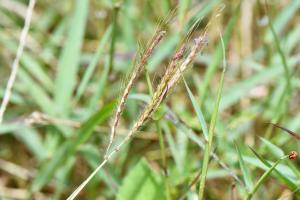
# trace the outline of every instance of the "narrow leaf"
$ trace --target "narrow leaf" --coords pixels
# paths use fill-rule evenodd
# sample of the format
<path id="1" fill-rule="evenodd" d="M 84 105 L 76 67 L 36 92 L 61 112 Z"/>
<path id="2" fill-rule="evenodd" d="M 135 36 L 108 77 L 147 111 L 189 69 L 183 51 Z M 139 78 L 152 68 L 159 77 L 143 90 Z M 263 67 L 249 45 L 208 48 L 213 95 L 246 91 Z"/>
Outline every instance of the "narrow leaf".
<path id="1" fill-rule="evenodd" d="M 241 169 L 243 176 L 244 181 L 246 186 L 249 192 L 250 191 L 251 191 L 253 187 L 253 184 L 250 173 L 249 172 L 248 168 L 245 164 L 242 154 L 239 148 L 236 143 L 235 147 L 236 145 L 236 150 L 238 153 L 239 161 Z"/>
<path id="2" fill-rule="evenodd" d="M 201 110 L 201 108 L 191 91 L 188 86 L 185 80 L 186 79 L 182 79 L 184 80 L 184 82 L 186 89 L 187 90 L 191 101 L 194 109 L 195 109 L 197 117 L 203 131 L 204 137 L 205 135 L 205 139 L 208 140 L 208 130 L 203 114 Z"/>
<path id="3" fill-rule="evenodd" d="M 88 12 L 88 0 L 76 0 L 74 14 L 71 19 L 71 26 L 69 30 L 67 38 L 64 45 L 58 65 L 57 76 L 55 82 L 55 99 L 59 114 L 67 114 L 70 108 L 70 103 L 72 96 L 73 90 L 75 86 L 76 82 L 76 75 L 78 70 L 80 54 L 83 39 L 84 35 L 85 26 Z"/>

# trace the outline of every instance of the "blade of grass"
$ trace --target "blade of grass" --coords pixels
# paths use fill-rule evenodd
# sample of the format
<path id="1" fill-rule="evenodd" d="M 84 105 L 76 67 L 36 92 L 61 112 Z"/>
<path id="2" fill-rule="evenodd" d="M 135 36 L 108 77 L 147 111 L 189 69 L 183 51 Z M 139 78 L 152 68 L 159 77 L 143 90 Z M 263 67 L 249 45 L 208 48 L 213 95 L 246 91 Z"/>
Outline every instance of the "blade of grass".
<path id="1" fill-rule="evenodd" d="M 282 150 L 277 146 L 272 143 L 268 140 L 264 138 L 261 138 L 260 136 L 261 141 L 265 144 L 270 151 L 270 153 L 277 157 L 278 158 L 282 157 L 283 155 L 284 157 L 284 153 L 283 150 Z"/>
<path id="2" fill-rule="evenodd" d="M 84 36 L 85 27 L 87 19 L 89 0 L 75 0 L 75 9 L 74 13 L 72 17 L 71 26 L 69 30 L 68 35 L 63 48 L 58 65 L 55 83 L 55 100 L 57 108 L 59 114 L 63 115 L 67 115 L 70 110 L 70 104 L 74 87 L 76 83 L 76 76 L 79 65 L 79 60 L 81 52 L 81 48 Z"/>
<path id="3" fill-rule="evenodd" d="M 287 185 L 290 189 L 294 191 L 297 190 L 298 186 L 292 181 L 284 174 L 280 173 L 282 172 L 280 171 L 275 168 L 274 171 L 275 173 L 281 181 Z M 253 148 L 249 147 L 250 149 L 254 154 L 266 167 L 271 168 L 272 166 L 268 161 L 260 156 Z M 298 192 L 296 192 L 296 196 L 299 197 L 300 193 Z"/>
<path id="4" fill-rule="evenodd" d="M 204 193 L 206 178 L 208 170 L 208 166 L 211 148 L 213 140 L 214 132 L 215 127 L 219 109 L 220 101 L 221 99 L 224 82 L 225 73 L 226 69 L 226 63 L 225 46 L 221 33 L 220 34 L 221 41 L 223 52 L 223 70 L 220 81 L 217 95 L 214 106 L 211 120 L 208 135 L 208 140 L 205 145 L 204 156 L 202 168 L 201 173 L 201 177 L 199 189 L 199 200 L 202 200 L 204 196 Z"/>
<path id="5" fill-rule="evenodd" d="M 121 5 L 118 3 L 116 3 L 113 8 L 112 19 L 112 34 L 110 50 L 109 55 L 109 72 L 113 69 L 113 65 L 115 50 L 116 35 L 117 31 L 117 21 L 118 15 L 120 8 Z"/>
<path id="6" fill-rule="evenodd" d="M 95 107 L 99 107 L 97 105 L 103 93 L 107 83 L 109 72 L 109 63 L 108 58 L 106 58 L 103 65 L 103 70 L 94 93 L 92 97 L 90 98 L 89 103 L 89 110 L 94 110 Z"/>
<path id="7" fill-rule="evenodd" d="M 201 86 L 200 92 L 201 90 L 202 94 L 201 98 L 201 104 L 203 103 L 206 97 L 207 92 L 207 88 L 209 84 L 210 80 L 212 80 L 212 77 L 217 69 L 219 65 L 222 60 L 222 45 L 220 41 L 214 54 L 213 55 L 212 60 L 207 68 L 207 71 L 205 72 L 204 81 Z M 236 11 L 235 9 L 234 14 L 231 18 L 224 32 L 224 45 L 226 48 L 232 35 L 232 31 L 234 30 L 235 24 L 238 18 L 239 14 L 239 7 L 241 6 L 237 6 Z"/>
<path id="8" fill-rule="evenodd" d="M 235 144 L 236 150 L 238 153 L 240 167 L 243 175 L 244 182 L 248 191 L 248 192 L 252 190 L 253 186 L 253 184 L 251 176 L 249 172 L 248 168 L 245 163 L 241 152 L 237 144 Z"/>
<path id="9" fill-rule="evenodd" d="M 247 199 L 247 200 L 252 199 L 252 197 L 254 194 L 259 188 L 266 179 L 276 167 L 280 162 L 289 157 L 287 156 L 289 155 L 285 155 L 275 162 L 275 164 L 266 171 L 260 178 L 254 186 L 251 192 L 248 194 Z"/>
<path id="10" fill-rule="evenodd" d="M 288 93 L 290 93 L 292 89 L 291 87 L 291 83 L 289 69 L 286 58 L 282 49 L 280 45 L 279 39 L 274 29 L 273 25 L 271 21 L 269 21 L 269 25 L 274 39 L 276 48 L 280 56 L 281 60 L 284 70 L 286 81 Z"/>
<path id="11" fill-rule="evenodd" d="M 83 78 L 79 85 L 78 89 L 76 93 L 76 101 L 78 102 L 80 99 L 90 80 L 97 65 L 97 63 L 104 50 L 104 48 L 112 32 L 112 27 L 110 26 L 106 31 L 103 36 L 99 42 L 96 52 L 93 57 L 92 60 L 88 66 L 83 76 Z"/>
<path id="12" fill-rule="evenodd" d="M 288 24 L 289 20 L 290 22 L 294 16 L 297 12 L 300 7 L 300 1 L 290 1 L 288 5 L 279 13 L 274 21 L 274 29 L 277 34 L 280 34 Z M 267 41 L 270 41 L 272 36 L 271 30 L 269 30 L 268 32 L 267 30 L 265 37 Z"/>
<path id="13" fill-rule="evenodd" d="M 186 89 L 187 90 L 191 101 L 194 109 L 196 112 L 197 118 L 200 124 L 203 131 L 204 136 L 206 141 L 208 141 L 208 129 L 206 124 L 205 119 L 202 112 L 201 108 L 196 99 L 189 88 L 184 78 L 183 79 Z"/>
<path id="14" fill-rule="evenodd" d="M 42 88 L 30 77 L 26 71 L 20 68 L 18 73 L 18 77 L 22 83 L 25 87 L 25 91 L 31 96 L 35 103 L 39 106 L 42 111 L 52 115 L 55 112 L 56 108 L 54 103 L 50 98 L 43 88 Z"/>

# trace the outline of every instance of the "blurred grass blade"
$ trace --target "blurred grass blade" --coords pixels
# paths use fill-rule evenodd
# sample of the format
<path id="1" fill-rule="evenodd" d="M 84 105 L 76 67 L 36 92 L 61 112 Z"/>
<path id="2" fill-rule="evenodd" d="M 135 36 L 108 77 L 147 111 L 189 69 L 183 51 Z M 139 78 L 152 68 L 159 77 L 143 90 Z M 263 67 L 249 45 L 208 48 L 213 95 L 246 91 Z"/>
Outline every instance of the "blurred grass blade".
<path id="1" fill-rule="evenodd" d="M 98 60 L 99 60 L 101 55 L 103 54 L 104 48 L 108 41 L 112 31 L 111 25 L 106 31 L 99 42 L 96 52 L 93 57 L 92 60 L 88 66 L 83 76 L 83 78 L 79 85 L 76 95 L 76 101 L 79 101 L 80 98 L 84 92 L 92 76 L 97 65 Z"/>
<path id="2" fill-rule="evenodd" d="M 105 87 L 107 83 L 109 72 L 109 61 L 107 57 L 104 62 L 104 68 L 100 77 L 100 81 L 99 79 L 97 86 L 95 90 L 95 92 L 91 98 L 90 97 L 89 104 L 89 108 L 90 110 L 94 110 L 95 107 L 99 107 L 97 105 L 104 91 Z"/>
<path id="3" fill-rule="evenodd" d="M 117 200 L 155 200 L 153 199 L 162 200 L 166 199 L 165 193 L 165 189 L 162 177 L 157 174 L 150 166 L 146 160 L 142 159 L 142 160 L 138 162 L 130 172 L 124 179 L 122 184 L 117 194 Z"/>
<path id="4" fill-rule="evenodd" d="M 71 158 L 67 160 L 64 164 L 57 172 L 55 178 L 58 180 L 56 186 L 57 189 L 55 191 L 53 197 L 52 195 L 52 200 L 58 200 L 62 199 L 61 196 L 64 191 L 68 185 L 68 180 L 70 177 L 71 173 L 70 173 L 73 167 L 76 162 L 76 157 L 71 157 Z"/>
<path id="5" fill-rule="evenodd" d="M 195 15 L 189 19 L 189 21 L 185 24 L 184 28 L 184 32 L 186 32 L 186 33 L 191 30 L 192 27 L 196 24 L 200 23 L 202 19 L 208 15 L 215 7 L 216 6 L 217 6 L 220 1 L 221 0 L 209 0 L 211 1 L 207 1 Z"/>
<path id="6" fill-rule="evenodd" d="M 55 100 L 58 110 L 59 114 L 65 115 L 69 112 L 72 95 L 76 82 L 76 76 L 79 64 L 79 61 L 82 43 L 84 35 L 85 27 L 88 11 L 88 0 L 75 0 L 75 9 L 74 14 L 71 19 L 71 26 L 68 33 L 60 58 L 57 71 L 55 83 Z"/>
<path id="7" fill-rule="evenodd" d="M 222 74 L 221 76 L 218 90 L 217 95 L 214 106 L 211 120 L 209 130 L 208 140 L 205 145 L 203 163 L 201 173 L 201 177 L 199 189 L 199 200 L 202 200 L 204 196 L 204 193 L 206 178 L 208 170 L 208 166 L 211 148 L 213 140 L 215 126 L 216 126 L 217 117 L 219 112 L 219 107 L 221 99 L 223 89 L 225 73 L 226 69 L 226 64 L 225 45 L 222 36 L 220 32 L 221 46 L 222 46 L 223 64 L 223 69 Z"/>
<path id="8" fill-rule="evenodd" d="M 107 119 L 110 115 L 116 103 L 114 102 L 104 106 L 101 110 L 97 112 L 88 119 L 80 128 L 75 135 L 77 137 L 73 140 L 68 140 L 60 146 L 58 150 L 53 154 L 53 159 L 45 163 L 45 164 L 38 173 L 35 179 L 32 184 L 31 191 L 35 192 L 40 190 L 44 185 L 50 181 L 53 175 L 57 169 L 59 167 L 69 159 L 72 158 L 79 147 L 82 144 L 91 136 L 95 127 L 100 124 Z"/>
<path id="9" fill-rule="evenodd" d="M 285 174 L 282 174 L 282 172 L 276 169 L 274 169 L 275 174 L 279 177 L 280 180 L 284 183 L 293 191 L 297 190 L 298 188 L 298 187 L 293 181 L 288 178 L 290 177 Z M 272 166 L 269 162 L 261 157 L 253 148 L 249 146 L 250 149 L 254 154 L 266 167 L 271 168 Z M 297 191 L 296 193 L 297 197 L 300 197 L 300 191 Z"/>
<path id="10" fill-rule="evenodd" d="M 209 83 L 218 67 L 222 61 L 222 46 L 221 42 L 220 42 L 217 47 L 217 48 L 214 53 L 211 61 L 210 62 L 206 72 L 205 71 L 204 81 L 202 85 L 200 91 L 202 92 L 201 101 L 201 105 L 203 103 L 207 93 L 207 88 L 209 84 Z M 239 7 L 241 6 L 238 6 L 235 10 L 233 15 L 228 23 L 224 32 L 224 44 L 225 48 L 226 48 L 232 35 L 235 25 L 239 15 Z"/>
<path id="11" fill-rule="evenodd" d="M 276 63 L 275 64 L 260 71 L 254 75 L 244 80 L 242 80 L 231 87 L 230 90 L 226 90 L 219 110 L 223 110 L 233 105 L 243 97 L 247 95 L 251 89 L 260 84 L 265 84 L 277 78 L 282 72 L 283 74 L 283 69 L 280 67 L 276 67 L 280 64 Z M 295 59 L 291 58 L 290 61 L 290 65 L 291 69 L 295 68 L 295 67 L 299 61 L 297 61 L 296 57 Z"/>
<path id="12" fill-rule="evenodd" d="M 178 10 L 179 14 L 178 12 L 179 24 L 179 29 L 177 30 L 183 30 L 183 28 L 187 12 L 189 7 L 191 3 L 191 0 L 182 0 L 177 3 L 179 3 L 178 8 L 179 12 Z"/>
<path id="13" fill-rule="evenodd" d="M 99 151 L 99 147 L 98 149 L 95 145 L 89 144 L 84 144 L 86 145 L 82 145 L 79 149 L 81 156 L 82 154 L 84 158 L 92 170 L 95 170 L 98 166 L 101 161 L 102 161 L 103 157 L 103 156 Z M 95 177 L 96 180 L 99 181 L 103 181 L 113 192 L 117 192 L 117 190 L 119 187 L 119 180 L 117 180 L 117 178 L 113 176 L 108 176 L 106 171 L 105 173 L 104 169 L 103 171 L 99 171 Z M 113 167 L 108 164 L 106 165 L 108 165 L 107 168 Z"/>
<path id="14" fill-rule="evenodd" d="M 194 96 L 190 90 L 184 78 L 183 79 L 186 89 L 187 90 L 191 101 L 194 109 L 195 109 L 197 117 L 203 131 L 204 136 L 207 141 L 208 141 L 208 131 L 207 126 L 205 120 L 205 119 L 201 110 L 201 108 Z"/>
<path id="15" fill-rule="evenodd" d="M 22 129 L 15 130 L 15 131 L 14 135 L 20 140 L 23 142 L 36 158 L 39 161 L 41 161 L 45 159 L 46 157 L 46 150 L 43 144 L 41 136 L 38 133 L 38 132 L 31 128 L 27 127 L 23 127 Z"/>
<path id="16" fill-rule="evenodd" d="M 259 188 L 266 179 L 276 167 L 281 161 L 288 157 L 288 155 L 281 157 L 280 159 L 276 161 L 274 165 L 269 168 L 260 178 L 254 186 L 252 190 L 247 197 L 247 200 L 252 199 L 252 197 L 254 194 Z M 251 148 L 252 151 L 256 153 L 254 154 L 257 155 L 258 155 L 255 151 L 255 150 Z"/>
<path id="17" fill-rule="evenodd" d="M 280 56 L 282 64 L 284 69 L 286 81 L 286 87 L 288 95 L 292 91 L 290 78 L 289 68 L 287 63 L 286 56 L 285 56 L 283 51 L 280 45 L 279 39 L 273 27 L 273 25 L 271 21 L 269 21 L 269 25 L 273 36 L 274 37 L 275 45 Z"/>
<path id="18" fill-rule="evenodd" d="M 300 7 L 300 1 L 296 1 L 298 0 L 294 1 L 290 1 L 288 5 L 280 12 L 279 13 L 274 21 L 274 31 L 278 34 L 283 31 L 284 27 L 287 26 L 299 9 Z M 272 35 L 271 30 L 270 30 L 266 32 L 266 40 L 269 41 L 271 40 Z"/>
<path id="19" fill-rule="evenodd" d="M 264 138 L 260 137 L 261 141 L 266 144 L 267 148 L 269 149 L 271 154 L 272 154 L 278 158 L 282 158 L 280 157 L 284 156 L 284 154 L 283 150 L 282 150 L 277 146 L 272 143 L 268 140 Z"/>
<path id="20" fill-rule="evenodd" d="M 252 179 L 247 166 L 246 166 L 241 152 L 237 144 L 235 144 L 236 150 L 238 154 L 240 167 L 243 175 L 244 182 L 248 191 L 248 192 L 252 190 L 253 186 L 253 184 Z"/>
<path id="21" fill-rule="evenodd" d="M 44 89 L 39 86 L 39 84 L 36 84 L 24 69 L 20 68 L 18 72 L 18 77 L 23 85 L 25 90 L 32 98 L 35 102 L 40 108 L 45 113 L 53 115 L 55 111 L 55 107 L 56 108 L 54 103 L 50 98 Z"/>

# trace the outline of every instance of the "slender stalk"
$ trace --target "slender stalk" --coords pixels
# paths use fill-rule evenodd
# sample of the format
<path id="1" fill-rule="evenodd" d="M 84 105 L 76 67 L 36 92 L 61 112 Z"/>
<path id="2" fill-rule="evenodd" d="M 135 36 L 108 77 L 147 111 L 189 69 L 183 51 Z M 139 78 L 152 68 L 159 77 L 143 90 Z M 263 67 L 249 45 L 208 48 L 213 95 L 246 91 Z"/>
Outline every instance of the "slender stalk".
<path id="1" fill-rule="evenodd" d="M 30 26 L 30 24 L 34 7 L 36 0 L 30 0 L 25 19 L 25 23 L 20 36 L 18 49 L 17 50 L 16 56 L 13 62 L 12 69 L 7 85 L 0 109 L 0 125 L 2 122 L 4 113 L 9 102 L 12 91 L 13 85 L 15 81 L 17 74 L 21 57 L 22 56 L 25 45 L 26 39 Z"/>
<path id="2" fill-rule="evenodd" d="M 206 178 L 208 170 L 208 165 L 211 152 L 211 146 L 213 141 L 214 131 L 215 126 L 216 122 L 219 105 L 222 89 L 223 89 L 224 73 L 222 73 L 221 82 L 218 93 L 219 93 L 217 100 L 214 107 L 214 112 L 211 121 L 209 130 L 209 134 L 208 141 L 206 141 L 204 152 L 204 158 L 201 172 L 202 171 L 200 183 L 199 192 L 199 200 L 202 200 L 204 196 L 204 193 Z"/>
<path id="3" fill-rule="evenodd" d="M 223 87 L 225 74 L 226 68 L 226 64 L 225 47 L 223 39 L 221 33 L 220 34 L 221 42 L 223 49 L 223 71 L 221 76 L 220 85 L 218 89 L 217 97 L 215 103 L 213 113 L 210 124 L 209 131 L 208 141 L 206 141 L 204 152 L 204 158 L 202 167 L 200 184 L 199 189 L 199 200 L 202 200 L 204 196 L 204 193 L 206 178 L 208 170 L 208 165 L 211 152 L 211 148 L 213 140 L 214 132 L 215 127 L 219 108 Z"/>

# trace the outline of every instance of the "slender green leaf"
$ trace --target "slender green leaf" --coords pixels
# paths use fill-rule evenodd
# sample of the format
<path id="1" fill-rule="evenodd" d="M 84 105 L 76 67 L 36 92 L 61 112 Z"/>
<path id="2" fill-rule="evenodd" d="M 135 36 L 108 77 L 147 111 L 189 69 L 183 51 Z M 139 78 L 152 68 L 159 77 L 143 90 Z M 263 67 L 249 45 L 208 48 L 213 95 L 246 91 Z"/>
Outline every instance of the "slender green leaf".
<path id="1" fill-rule="evenodd" d="M 252 199 L 252 197 L 256 191 L 257 191 L 264 181 L 268 178 L 271 173 L 281 161 L 288 157 L 289 156 L 283 156 L 283 157 L 276 161 L 274 165 L 271 167 L 262 175 L 253 188 L 253 189 L 247 197 L 247 199 Z"/>
<path id="2" fill-rule="evenodd" d="M 205 119 L 201 110 L 201 108 L 197 101 L 190 90 L 185 80 L 183 78 L 186 89 L 187 90 L 192 103 L 194 109 L 195 109 L 197 116 L 199 122 L 203 131 L 203 133 L 205 137 L 206 140 L 208 140 L 208 131 L 207 126 L 205 120 Z"/>
<path id="3" fill-rule="evenodd" d="M 79 100 L 87 86 L 90 80 L 97 65 L 98 60 L 99 60 L 101 55 L 103 54 L 104 48 L 111 34 L 112 29 L 110 26 L 106 31 L 103 36 L 99 42 L 97 49 L 94 55 L 83 76 L 83 78 L 79 85 L 76 95 L 77 102 Z"/>
<path id="4" fill-rule="evenodd" d="M 291 180 L 290 175 L 287 174 L 287 172 L 289 169 L 292 174 L 292 172 L 289 168 L 285 167 L 285 168 L 278 166 L 279 170 L 278 171 L 275 167 L 274 171 L 275 173 L 282 182 L 288 185 L 291 189 L 291 190 L 295 191 L 298 187 L 295 183 L 295 181 Z M 267 168 L 271 168 L 272 166 L 272 164 L 268 161 L 260 156 L 253 148 L 249 147 L 254 154 L 264 165 L 264 167 L 268 167 L 264 169 L 267 170 Z M 300 197 L 300 191 L 297 191 L 296 193 L 297 197 Z M 248 157 L 247 160 L 249 160 Z"/>
<path id="5" fill-rule="evenodd" d="M 208 137 L 208 141 L 206 141 L 204 152 L 204 156 L 202 168 L 201 173 L 201 177 L 199 189 L 199 199 L 202 200 L 204 196 L 204 192 L 206 180 L 206 176 L 207 176 L 210 153 L 214 135 L 216 123 L 219 112 L 219 108 L 223 89 L 224 84 L 224 80 L 226 68 L 226 65 L 225 44 L 222 36 L 220 32 L 221 46 L 222 46 L 223 64 L 223 69 L 220 80 L 217 95 L 216 97 L 210 124 Z"/>
<path id="6" fill-rule="evenodd" d="M 259 139 L 261 139 L 263 143 L 265 143 L 267 147 L 270 151 L 270 153 L 277 157 L 278 158 L 282 157 L 283 155 L 284 157 L 284 153 L 282 149 L 281 149 L 277 146 L 272 143 L 266 139 L 262 138 Z"/>
<path id="7" fill-rule="evenodd" d="M 244 181 L 246 186 L 249 192 L 250 191 L 251 191 L 253 187 L 253 184 L 251 176 L 247 166 L 246 166 L 241 152 L 237 144 L 234 146 L 236 146 L 236 150 L 238 153 L 240 167 L 242 172 Z"/>
<path id="8" fill-rule="evenodd" d="M 76 0 L 74 13 L 72 17 L 71 26 L 69 30 L 68 35 L 63 48 L 58 65 L 55 83 L 55 100 L 58 110 L 59 114 L 65 115 L 69 112 L 72 95 L 76 82 L 76 76 L 79 64 L 79 62 L 81 47 L 84 35 L 85 27 L 88 11 L 88 0 Z"/>
<path id="9" fill-rule="evenodd" d="M 210 80 L 212 80 L 212 78 L 218 67 L 222 61 L 222 46 L 221 42 L 220 42 L 215 50 L 211 61 L 210 62 L 206 72 L 205 73 L 203 84 L 199 87 L 201 87 L 200 91 L 202 91 L 202 95 L 201 100 L 203 102 L 207 92 L 207 88 L 209 84 Z M 232 35 L 232 31 L 234 30 L 235 24 L 238 18 L 239 14 L 239 9 L 236 9 L 233 16 L 230 19 L 230 20 L 227 25 L 224 34 L 224 44 L 225 48 L 226 48 Z"/>

